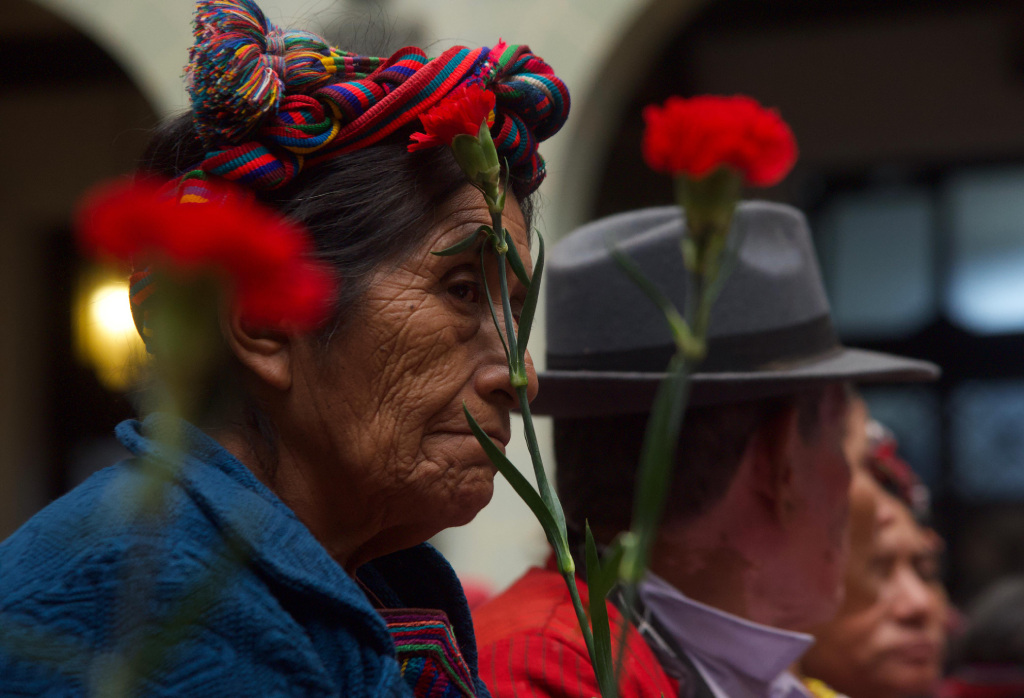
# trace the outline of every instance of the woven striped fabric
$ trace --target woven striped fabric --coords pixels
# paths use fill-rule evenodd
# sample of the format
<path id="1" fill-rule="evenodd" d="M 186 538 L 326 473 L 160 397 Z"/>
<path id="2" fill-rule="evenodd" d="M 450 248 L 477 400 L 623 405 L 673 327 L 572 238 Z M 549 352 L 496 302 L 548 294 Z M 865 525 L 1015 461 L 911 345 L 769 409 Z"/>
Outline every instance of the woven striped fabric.
<path id="1" fill-rule="evenodd" d="M 152 267 L 147 267 L 143 270 L 134 272 L 129 279 L 129 302 L 134 323 L 148 351 L 151 350 L 150 340 L 152 336 L 152 332 L 149 320 L 150 300 L 156 286 L 153 282 Z"/>
<path id="2" fill-rule="evenodd" d="M 435 698 L 471 698 L 475 695 L 471 673 L 459 649 L 447 616 L 443 611 L 430 609 L 379 609 L 392 637 L 403 677 L 416 696 Z"/>
<path id="3" fill-rule="evenodd" d="M 491 48 L 454 47 L 432 60 L 419 48 L 404 48 L 387 59 L 353 54 L 328 45 L 325 40 L 309 32 L 281 29 L 270 23 L 252 0 L 198 0 L 195 18 L 195 41 L 186 72 L 197 131 L 209 150 L 200 170 L 259 190 L 281 187 L 308 167 L 336 155 L 371 145 L 410 123 L 462 83 L 476 80 L 495 93 L 497 100 L 492 134 L 501 156 L 508 161 L 512 176 L 522 180 L 531 192 L 545 176 L 544 162 L 537 151 L 538 143 L 556 133 L 568 117 L 570 102 L 566 86 L 545 62 L 523 45 L 498 44 Z"/>

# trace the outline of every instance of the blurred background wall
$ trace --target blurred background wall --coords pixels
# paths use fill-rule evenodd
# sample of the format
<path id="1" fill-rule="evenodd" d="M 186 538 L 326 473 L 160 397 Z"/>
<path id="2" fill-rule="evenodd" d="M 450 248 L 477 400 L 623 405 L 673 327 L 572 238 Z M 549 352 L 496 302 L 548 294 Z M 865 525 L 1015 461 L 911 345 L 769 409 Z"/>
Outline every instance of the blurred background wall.
<path id="1" fill-rule="evenodd" d="M 498 38 L 528 42 L 570 84 L 574 105 L 568 126 L 543 148 L 551 172 L 543 191 L 542 229 L 551 240 L 591 217 L 670 200 L 669 182 L 648 172 L 639 158 L 640 108 L 673 94 L 744 92 L 780 109 L 795 131 L 803 153 L 794 175 L 765 196 L 799 205 L 811 218 L 838 326 L 848 343 L 937 360 L 947 371 L 938 386 L 869 390 L 871 408 L 898 434 L 908 459 L 933 489 L 937 526 L 949 543 L 949 584 L 961 602 L 999 574 L 1024 571 L 1024 47 L 1024 0 L 833 0 L 521 0 L 499 3 L 476 0 L 266 0 L 261 4 L 271 21 L 320 31 L 346 47 L 379 55 L 413 42 L 436 54 L 453 43 L 490 44 Z M 85 265 L 73 251 L 69 221 L 74 201 L 92 182 L 130 171 L 154 124 L 187 104 L 180 77 L 190 42 L 191 0 L 3 0 L 0 14 L 0 301 L 0 538 L 91 471 L 119 457 L 110 429 L 133 411 L 122 368 L 89 359 L 89 339 L 104 329 L 125 345 L 131 331 L 106 314 L 111 280 Z M 542 533 L 503 481 L 497 482 L 495 501 L 471 524 L 437 539 L 461 573 L 500 587 L 545 554 Z M 525 466 L 529 457 L 514 437 L 512 460 Z M 534 358 L 543 364 L 543 334 L 532 340 Z"/>

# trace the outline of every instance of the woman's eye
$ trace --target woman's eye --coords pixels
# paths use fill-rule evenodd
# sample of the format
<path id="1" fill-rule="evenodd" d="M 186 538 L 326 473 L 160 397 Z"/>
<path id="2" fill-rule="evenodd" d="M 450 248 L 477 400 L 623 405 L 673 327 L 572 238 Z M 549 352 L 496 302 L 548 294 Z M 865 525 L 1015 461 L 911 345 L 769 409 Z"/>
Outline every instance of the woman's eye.
<path id="1" fill-rule="evenodd" d="M 941 579 L 942 574 L 941 561 L 937 555 L 932 555 L 926 554 L 916 557 L 913 561 L 913 565 L 919 577 L 926 582 L 932 582 Z"/>
<path id="2" fill-rule="evenodd" d="M 890 577 L 895 566 L 895 560 L 894 556 L 884 555 L 886 556 L 875 556 L 870 562 L 869 569 L 878 577 L 882 579 L 886 579 Z"/>
<path id="3" fill-rule="evenodd" d="M 478 301 L 480 297 L 480 286 L 476 282 L 466 281 L 454 282 L 448 287 L 447 292 L 457 300 L 468 303 L 474 303 Z"/>

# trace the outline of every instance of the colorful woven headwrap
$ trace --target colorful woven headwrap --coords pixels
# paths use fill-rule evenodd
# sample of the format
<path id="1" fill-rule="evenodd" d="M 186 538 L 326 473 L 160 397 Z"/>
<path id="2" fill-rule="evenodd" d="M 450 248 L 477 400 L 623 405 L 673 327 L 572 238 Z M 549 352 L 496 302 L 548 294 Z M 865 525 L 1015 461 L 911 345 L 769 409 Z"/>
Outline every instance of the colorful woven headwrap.
<path id="1" fill-rule="evenodd" d="M 899 456 L 897 438 L 887 427 L 873 419 L 868 422 L 869 453 L 867 461 L 868 469 L 877 482 L 888 492 L 908 507 L 914 517 L 923 524 L 930 518 L 930 492 L 908 463 Z"/>
<path id="2" fill-rule="evenodd" d="M 546 175 L 537 144 L 557 132 L 567 118 L 570 102 L 567 88 L 544 61 L 530 52 L 528 46 L 499 43 L 492 48 L 455 47 L 430 60 L 420 48 L 404 48 L 387 59 L 355 55 L 330 46 L 321 37 L 302 31 L 281 29 L 267 21 L 260 9 L 250 0 L 198 0 L 195 21 L 195 41 L 186 70 L 196 128 L 209 152 L 199 170 L 258 189 L 272 189 L 287 184 L 305 168 L 336 155 L 371 145 L 413 121 L 462 83 L 477 81 L 496 94 L 495 121 L 491 131 L 501 157 L 508 161 L 511 176 L 525 182 L 527 191 L 533 191 Z"/>
<path id="3" fill-rule="evenodd" d="M 496 95 L 492 133 L 500 157 L 507 161 L 510 176 L 524 185 L 520 189 L 531 193 L 542 181 L 546 172 L 537 144 L 562 128 L 571 104 L 567 88 L 547 64 L 524 45 L 498 44 L 492 48 L 455 47 L 430 60 L 419 48 L 404 48 L 387 59 L 352 54 L 330 46 L 323 38 L 305 31 L 282 29 L 270 23 L 252 0 L 198 0 L 195 13 L 194 40 L 186 73 L 195 127 L 208 153 L 196 169 L 182 177 L 174 194 L 181 203 L 206 203 L 216 198 L 207 183 L 222 178 L 256 191 L 278 188 L 292 181 L 303 170 L 338 155 L 371 145 L 414 121 L 461 84 L 477 82 Z M 154 293 L 148 268 L 132 275 L 130 287 L 131 310 L 144 339 L 149 338 L 146 314 Z"/>

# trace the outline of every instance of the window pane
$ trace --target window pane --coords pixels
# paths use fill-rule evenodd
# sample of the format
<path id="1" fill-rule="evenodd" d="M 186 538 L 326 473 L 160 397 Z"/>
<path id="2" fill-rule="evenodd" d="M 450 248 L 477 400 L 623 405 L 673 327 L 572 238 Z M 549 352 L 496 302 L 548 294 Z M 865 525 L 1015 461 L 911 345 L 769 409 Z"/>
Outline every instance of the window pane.
<path id="1" fill-rule="evenodd" d="M 1024 381 L 971 381 L 963 383 L 953 391 L 950 402 L 950 410 L 953 463 L 953 482 L 958 494 L 968 499 L 986 499 L 1003 500 L 1024 498 Z"/>
<path id="2" fill-rule="evenodd" d="M 933 498 L 938 494 L 941 486 L 940 459 L 940 410 L 938 398 L 933 390 L 924 387 L 864 388 L 862 392 L 872 417 L 887 427 L 894 433 L 899 445 L 898 452 L 931 491 Z"/>
<path id="3" fill-rule="evenodd" d="M 980 333 L 1004 333 L 1024 330 L 1024 168 L 999 168 L 951 176 L 947 181 L 944 200 L 948 208 L 948 220 L 951 230 L 951 263 L 947 302 L 950 319 L 965 328 Z"/>
<path id="4" fill-rule="evenodd" d="M 931 198 L 926 191 L 914 188 L 880 192 L 862 192 L 838 197 L 828 205 L 819 221 L 817 235 L 825 280 L 837 329 L 844 337 L 869 338 L 907 336 L 930 322 L 936 311 L 933 277 L 933 219 Z"/>

